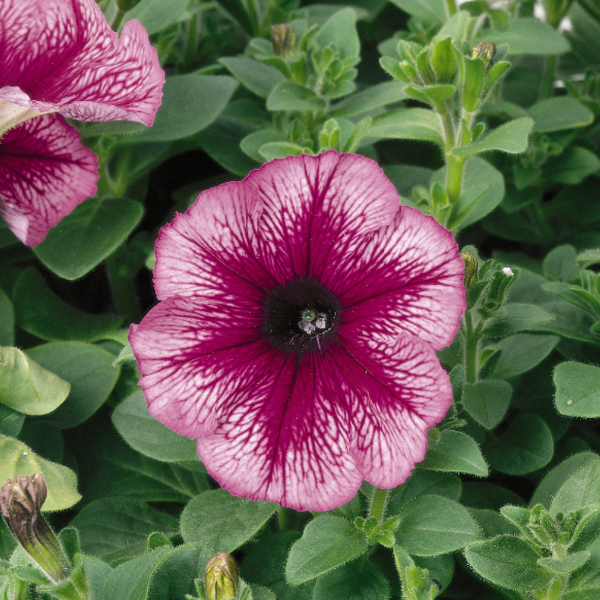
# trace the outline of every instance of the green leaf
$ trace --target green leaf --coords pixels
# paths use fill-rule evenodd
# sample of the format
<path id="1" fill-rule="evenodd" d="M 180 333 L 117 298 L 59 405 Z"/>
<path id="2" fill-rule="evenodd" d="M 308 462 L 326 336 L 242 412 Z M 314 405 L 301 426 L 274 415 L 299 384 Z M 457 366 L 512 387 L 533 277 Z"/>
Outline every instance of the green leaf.
<path id="1" fill-rule="evenodd" d="M 432 556 L 448 553 L 462 548 L 467 544 L 480 538 L 480 531 L 478 525 L 465 508 L 457 502 L 441 496 L 428 495 L 417 498 L 401 508 L 398 514 L 401 520 L 399 529 L 395 533 L 397 543 L 411 555 Z"/>
<path id="2" fill-rule="evenodd" d="M 214 554 L 210 550 L 196 543 L 192 545 L 182 545 L 172 550 L 162 563 L 158 567 L 152 577 L 148 591 L 147 600 L 183 600 L 187 594 L 195 594 L 195 587 L 194 580 L 204 574 L 207 564 Z"/>
<path id="3" fill-rule="evenodd" d="M 590 558 L 590 551 L 581 551 L 570 554 L 563 559 L 551 558 L 542 558 L 538 559 L 538 564 L 552 572 L 561 575 L 571 573 L 585 564 Z"/>
<path id="4" fill-rule="evenodd" d="M 114 411 L 112 415 L 113 424 L 126 442 L 135 450 L 158 461 L 169 462 L 194 461 L 198 460 L 195 441 L 171 430 L 149 414 L 146 402 L 142 392 L 138 390 L 121 402 Z"/>
<path id="5" fill-rule="evenodd" d="M 26 445 L 15 439 L 0 434 L 0 481 L 4 482 L 8 479 L 13 477 L 41 473 L 47 485 L 47 497 L 43 507 L 43 511 L 54 511 L 63 510 L 76 504 L 81 498 L 77 490 L 77 477 L 72 470 L 62 465 L 51 462 L 35 455 Z"/>
<path id="6" fill-rule="evenodd" d="M 491 337 L 502 337 L 511 335 L 527 329 L 531 326 L 538 323 L 553 320 L 554 318 L 552 314 L 533 304 L 505 304 L 506 315 L 499 317 L 493 317 L 488 319 L 483 329 L 484 334 Z"/>
<path id="7" fill-rule="evenodd" d="M 146 600 L 149 581 L 161 563 L 169 553 L 169 549 L 165 547 L 160 547 L 143 555 L 123 563 L 109 573 L 101 589 L 99 600 Z"/>
<path id="8" fill-rule="evenodd" d="M 565 281 L 567 282 L 576 278 L 579 276 L 579 269 L 577 265 L 577 253 L 574 247 L 569 244 L 564 244 L 554 248 L 545 258 L 542 265 L 545 277 L 551 280 Z"/>
<path id="9" fill-rule="evenodd" d="M 242 139 L 240 143 L 240 147 L 243 152 L 257 162 L 261 164 L 265 160 L 264 156 L 260 154 L 260 150 L 264 145 L 276 142 L 283 142 L 287 143 L 285 136 L 279 132 L 271 129 L 263 129 L 252 133 Z"/>
<path id="10" fill-rule="evenodd" d="M 473 419 L 483 427 L 489 430 L 493 429 L 502 421 L 509 407 L 512 393 L 512 386 L 505 381 L 489 380 L 485 380 L 474 384 L 465 384 L 463 389 L 462 402 L 465 409 Z"/>
<path id="11" fill-rule="evenodd" d="M 541 504 L 548 508 L 557 492 L 565 481 L 581 467 L 588 463 L 600 460 L 600 456 L 591 452 L 584 452 L 570 457 L 556 466 L 546 475 L 538 486 L 533 495 L 529 504 L 530 507 Z"/>
<path id="12" fill-rule="evenodd" d="M 600 418 L 600 367 L 571 361 L 558 364 L 554 371 L 553 380 L 556 387 L 555 404 L 559 413 L 570 417 Z"/>
<path id="13" fill-rule="evenodd" d="M 469 511 L 478 524 L 482 532 L 482 538 L 486 539 L 494 537 L 498 535 L 507 534 L 515 535 L 519 533 L 518 528 L 505 519 L 501 514 L 494 510 L 488 509 L 482 509 L 470 508 Z"/>
<path id="14" fill-rule="evenodd" d="M 583 466 L 564 482 L 556 494 L 550 506 L 550 513 L 554 516 L 560 513 L 564 515 L 589 505 L 596 505 L 600 504 L 600 460 L 596 460 Z"/>
<path id="15" fill-rule="evenodd" d="M 465 548 L 465 556 L 470 566 L 480 575 L 491 582 L 501 587 L 519 591 L 529 591 L 546 586 L 552 578 L 552 574 L 537 564 L 539 556 L 535 550 L 520 538 L 508 535 L 502 535 L 491 539 L 473 543 Z"/>
<path id="16" fill-rule="evenodd" d="M 148 535 L 154 532 L 160 532 L 167 536 L 174 535 L 178 530 L 178 522 L 176 518 L 161 512 L 140 501 L 129 498 L 103 498 L 86 505 L 69 524 L 79 531 L 81 545 L 83 552 L 91 554 L 111 563 L 117 563 L 146 551 Z"/>
<path id="17" fill-rule="evenodd" d="M 547 162 L 544 169 L 544 173 L 547 178 L 553 181 L 570 185 L 577 185 L 590 175 L 597 172 L 600 168 L 600 159 L 592 152 L 586 148 L 579 146 L 571 146 L 564 151 L 560 156 Z"/>
<path id="18" fill-rule="evenodd" d="M 319 578 L 316 583 L 313 594 L 313 600 L 358 600 L 389 600 L 391 593 L 390 585 L 384 574 L 373 564 L 368 561 L 360 565 L 353 563 L 345 565 Z"/>
<path id="19" fill-rule="evenodd" d="M 110 198 L 94 198 L 86 201 L 78 206 L 57 225 L 50 230 L 44 241 L 32 250 L 46 267 L 63 279 L 72 280 L 78 279 L 90 271 L 120 246 L 138 224 L 143 214 L 143 207 L 137 202 L 123 198 L 116 199 Z"/>
<path id="20" fill-rule="evenodd" d="M 22 428 L 26 416 L 21 412 L 15 411 L 0 403 L 0 433 L 12 437 L 17 437 Z"/>
<path id="21" fill-rule="evenodd" d="M 112 425 L 108 415 L 98 414 L 93 428 L 82 428 L 76 442 L 87 451 L 78 455 L 78 463 L 81 476 L 82 492 L 88 502 L 92 500 L 109 496 L 122 496 L 147 501 L 184 503 L 209 488 L 205 471 L 197 459 L 192 463 L 161 463 L 138 453 L 125 444 Z"/>
<path id="22" fill-rule="evenodd" d="M 62 379 L 57 375 L 45 369 L 20 350 L 3 346 L 0 350 L 0 403 L 22 413 L 30 415 L 44 415 L 53 411 L 64 402 L 70 392 L 70 384 Z"/>
<path id="23" fill-rule="evenodd" d="M 136 134 L 126 138 L 127 143 L 171 141 L 189 137 L 208 127 L 219 115 L 226 106 L 238 85 L 237 81 L 232 77 L 223 75 L 206 75 L 186 74 L 168 77 L 164 86 L 162 103 L 157 113 L 153 126 L 149 128 L 136 123 L 110 122 L 87 125 L 83 130 L 84 136 L 114 134 Z"/>
<path id="24" fill-rule="evenodd" d="M 446 19 L 446 7 L 443 0 L 389 0 L 394 4 L 410 15 L 418 18 L 427 23 L 443 23 Z"/>
<path id="25" fill-rule="evenodd" d="M 237 57 L 225 57 L 219 59 L 237 80 L 241 82 L 244 86 L 259 97 L 266 99 L 277 84 L 286 80 L 279 70 L 268 64 L 247 58 Z"/>
<path id="26" fill-rule="evenodd" d="M 591 110 L 571 96 L 560 96 L 542 100 L 528 109 L 529 116 L 535 121 L 534 130 L 538 132 L 550 132 L 568 129 L 583 127 L 592 123 L 594 116 Z"/>
<path id="27" fill-rule="evenodd" d="M 366 140 L 377 139 L 410 139 L 444 143 L 439 118 L 432 110 L 420 108 L 405 108 L 387 112 L 374 118 Z"/>
<path id="28" fill-rule="evenodd" d="M 83 312 L 69 305 L 53 293 L 44 280 L 34 269 L 27 269 L 21 275 L 15 285 L 13 292 L 15 303 L 17 320 L 21 328 L 46 341 L 65 340 L 75 340 L 92 341 L 103 337 L 117 330 L 124 318 L 106 313 L 98 315 Z"/>
<path id="29" fill-rule="evenodd" d="M 415 469 L 404 483 L 392 491 L 391 497 L 387 507 L 387 514 L 392 515 L 397 514 L 401 507 L 415 499 L 424 495 L 433 494 L 446 497 L 452 500 L 459 500 L 461 493 L 461 480 L 455 475 L 448 473 Z"/>
<path id="30" fill-rule="evenodd" d="M 143 25 L 149 35 L 160 31 L 175 23 L 184 12 L 188 6 L 189 0 L 171 0 L 167 3 L 162 0 L 143 0 L 132 9 L 126 13 L 125 22 L 135 18 Z"/>
<path id="31" fill-rule="evenodd" d="M 351 8 L 344 8 L 334 13 L 318 31 L 312 39 L 320 48 L 325 48 L 331 44 L 334 44 L 336 49 L 340 52 L 340 59 L 354 58 L 358 58 L 360 54 L 360 42 L 356 27 L 356 12 Z"/>
<path id="32" fill-rule="evenodd" d="M 553 29 L 550 25 L 532 17 L 525 17 L 512 20 L 507 30 L 486 31 L 481 41 L 492 42 L 498 46 L 502 44 L 508 44 L 508 54 L 524 54 L 553 55 L 562 54 L 569 51 L 570 47 L 564 36 Z"/>
<path id="33" fill-rule="evenodd" d="M 302 538 L 295 543 L 291 548 L 286 566 L 286 577 L 289 583 L 296 585 L 309 581 L 361 555 L 366 551 L 368 546 L 364 532 L 358 530 L 344 518 L 327 515 L 318 517 L 311 521 L 305 529 Z"/>
<path id="34" fill-rule="evenodd" d="M 250 539 L 271 517 L 278 509 L 277 504 L 261 501 L 254 501 L 233 496 L 227 490 L 219 489 L 202 493 L 187 504 L 181 516 L 181 532 L 185 542 L 198 542 L 215 551 L 221 551 L 230 553 Z"/>
<path id="35" fill-rule="evenodd" d="M 251 546 L 241 566 L 240 571 L 241 576 L 247 581 L 261 585 L 271 590 L 276 596 L 277 600 L 312 600 L 313 594 L 314 581 L 298 586 L 290 586 L 285 579 L 285 565 L 290 547 L 301 536 L 300 532 L 291 530 L 284 530 L 268 533 Z"/>
<path id="36" fill-rule="evenodd" d="M 485 137 L 465 146 L 461 146 L 453 149 L 452 152 L 455 156 L 468 156 L 479 153 L 495 150 L 516 154 L 524 152 L 527 148 L 529 135 L 534 124 L 533 120 L 528 117 L 524 117 L 506 123 L 493 130 Z"/>
<path id="37" fill-rule="evenodd" d="M 450 472 L 461 472 L 484 477 L 488 476 L 488 468 L 479 447 L 473 438 L 461 432 L 449 430 L 440 432 L 440 438 L 437 442 L 431 438 L 428 439 L 428 449 L 424 460 L 418 464 L 418 468 Z"/>
<path id="38" fill-rule="evenodd" d="M 67 399 L 48 419 L 61 428 L 69 428 L 77 426 L 89 418 L 107 399 L 117 381 L 120 371 L 120 367 L 113 367 L 114 355 L 97 346 L 81 342 L 53 342 L 26 351 L 29 357 L 70 383 L 71 387 Z"/>
<path id="39" fill-rule="evenodd" d="M 14 335 L 15 319 L 13 307 L 11 301 L 0 287 L 0 346 L 12 346 L 14 343 Z"/>
<path id="40" fill-rule="evenodd" d="M 293 82 L 284 81 L 276 85 L 268 96 L 266 106 L 269 111 L 319 111 L 324 109 L 326 105 L 325 100 L 317 96 L 313 90 Z"/>
<path id="41" fill-rule="evenodd" d="M 500 355 L 494 366 L 491 376 L 495 379 L 506 380 L 529 371 L 547 357 L 561 339 L 557 336 L 523 333 L 513 335 L 492 346 L 500 351 Z"/>
<path id="42" fill-rule="evenodd" d="M 284 158 L 288 156 L 300 156 L 298 155 L 309 153 L 306 147 L 286 142 L 274 142 L 265 144 L 259 149 L 259 153 L 263 158 L 265 160 L 269 161 L 278 158 Z"/>
<path id="43" fill-rule="evenodd" d="M 91 599 L 96 599 L 99 597 L 102 586 L 107 576 L 112 570 L 109 565 L 99 559 L 88 556 L 83 556 L 82 558 L 85 575 L 88 581 Z"/>
<path id="44" fill-rule="evenodd" d="M 552 458 L 554 450 L 554 445 L 551 431 L 543 420 L 535 414 L 519 415 L 502 436 L 485 447 L 486 456 L 492 468 L 506 474 L 513 475 L 523 475 L 540 469 L 548 464 Z"/>
<path id="45" fill-rule="evenodd" d="M 351 116 L 361 114 L 391 104 L 401 101 L 407 97 L 403 90 L 405 84 L 398 81 L 389 81 L 371 86 L 370 86 L 338 103 L 329 111 L 329 116 Z"/>

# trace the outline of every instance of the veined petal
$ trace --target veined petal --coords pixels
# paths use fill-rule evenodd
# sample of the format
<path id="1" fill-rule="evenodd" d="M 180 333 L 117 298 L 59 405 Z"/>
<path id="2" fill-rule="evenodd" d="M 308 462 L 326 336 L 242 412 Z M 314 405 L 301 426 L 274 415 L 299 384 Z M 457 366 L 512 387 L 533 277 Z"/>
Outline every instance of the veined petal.
<path id="1" fill-rule="evenodd" d="M 262 200 L 243 182 L 232 182 L 215 187 L 200 194 L 194 205 L 183 214 L 177 214 L 174 220 L 162 229 L 156 243 L 156 266 L 154 272 L 154 287 L 159 301 L 174 295 L 191 296 L 252 299 L 259 303 L 263 300 L 266 290 L 276 285 L 273 278 L 256 259 L 255 235 L 256 221 L 263 209 Z"/>
<path id="2" fill-rule="evenodd" d="M 50 227 L 55 225 L 81 202 L 96 193 L 98 161 L 94 153 L 81 144 L 79 133 L 60 116 L 53 114 L 37 117 L 24 122 L 8 132 L 2 137 L 0 145 L 0 214 L 17 237 L 27 246 L 35 246 L 44 239 Z"/>
<path id="3" fill-rule="evenodd" d="M 341 256 L 335 247 L 321 281 L 339 297 L 344 310 L 342 318 L 347 327 L 346 331 L 360 337 L 367 336 L 377 332 L 392 335 L 402 332 L 414 335 L 440 349 L 450 344 L 459 326 L 459 320 L 465 308 L 464 265 L 451 234 L 431 218 L 410 207 L 403 206 L 392 224 L 358 241 L 352 251 Z"/>
<path id="4" fill-rule="evenodd" d="M 130 21 L 124 26 L 121 37 L 111 30 L 95 0 L 0 0 L 0 55 L 3 59 L 0 74 L 0 98 L 44 112 L 57 111 L 68 117 L 84 121 L 129 120 L 151 125 L 161 100 L 165 74 L 159 66 L 156 50 L 151 46 L 146 32 L 138 21 Z"/>
<path id="5" fill-rule="evenodd" d="M 355 242 L 357 238 L 390 223 L 399 208 L 399 198 L 396 190 L 375 162 L 362 156 L 329 151 L 315 157 L 305 155 L 273 161 L 250 173 L 244 181 L 255 189 L 265 204 L 257 235 L 260 239 L 262 256 L 268 270 L 276 276 L 278 284 L 298 277 L 320 279 L 322 273 L 330 263 L 334 248 L 338 256 L 343 255 Z"/>
<path id="6" fill-rule="evenodd" d="M 362 477 L 377 487 L 392 488 L 402 483 L 410 474 L 416 462 L 423 460 L 427 446 L 427 430 L 442 420 L 452 401 L 452 390 L 448 375 L 441 366 L 432 348 L 417 338 L 410 336 L 401 336 L 394 339 L 382 336 L 373 337 L 366 348 L 352 344 L 340 334 L 342 341 L 331 355 L 331 364 L 335 366 L 326 378 L 336 384 L 331 386 L 331 394 L 338 394 L 338 402 L 343 401 L 348 413 L 348 420 L 355 433 L 351 454 Z"/>
<path id="7" fill-rule="evenodd" d="M 349 432 L 351 428 L 342 405 L 337 402 L 338 396 L 326 393 L 326 381 L 323 376 L 327 369 L 327 360 L 315 353 L 304 355 L 300 361 L 293 355 L 285 355 L 274 351 L 257 362 L 258 369 L 255 378 L 248 382 L 247 389 L 235 394 L 221 412 L 218 426 L 213 433 L 198 439 L 198 452 L 209 473 L 225 488 L 234 494 L 260 500 L 274 501 L 297 510 L 329 510 L 349 501 L 356 493 L 362 480 L 349 451 L 350 443 Z"/>
<path id="8" fill-rule="evenodd" d="M 261 337 L 259 331 L 261 314 L 259 305 L 249 300 L 237 299 L 235 304 L 198 298 L 172 297 L 154 307 L 144 318 L 140 324 L 131 326 L 129 340 L 135 353 L 142 376 L 140 381 L 151 414 L 179 433 L 194 438 L 214 430 L 218 408 L 229 401 L 251 376 L 256 377 L 256 360 L 272 349 Z"/>

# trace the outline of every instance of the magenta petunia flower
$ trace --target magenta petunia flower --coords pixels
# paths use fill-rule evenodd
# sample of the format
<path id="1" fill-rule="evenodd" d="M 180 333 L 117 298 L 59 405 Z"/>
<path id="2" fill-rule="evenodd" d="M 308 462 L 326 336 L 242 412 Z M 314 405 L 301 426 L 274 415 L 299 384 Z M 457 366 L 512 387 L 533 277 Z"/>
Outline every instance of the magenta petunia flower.
<path id="1" fill-rule="evenodd" d="M 161 101 L 164 76 L 156 54 L 142 25 L 136 21 L 127 22 L 120 37 L 111 30 L 95 0 L 0 0 L 0 185 L 0 212 L 19 239 L 29 246 L 40 244 L 49 229 L 87 197 L 96 193 L 97 161 L 92 152 L 81 144 L 78 134 L 58 114 L 45 119 L 41 125 L 29 125 L 29 119 L 36 121 L 44 114 L 57 112 L 67 117 L 84 121 L 128 120 L 151 125 Z M 17 138 L 19 153 L 11 152 L 10 142 Z"/>
<path id="2" fill-rule="evenodd" d="M 132 325 L 129 337 L 142 374 L 141 383 L 151 414 L 179 433 L 196 439 L 200 459 L 220 485 L 236 495 L 277 502 L 298 510 L 329 510 L 352 499 L 363 479 L 383 489 L 401 484 L 426 452 L 428 429 L 443 418 L 452 400 L 451 385 L 434 352 L 451 343 L 465 307 L 463 264 L 451 235 L 432 218 L 409 207 L 400 207 L 398 193 L 374 161 L 360 156 L 329 151 L 316 157 L 301 156 L 272 161 L 241 180 L 202 192 L 192 207 L 161 230 L 156 245 L 155 291 L 160 301 L 137 326 Z"/>

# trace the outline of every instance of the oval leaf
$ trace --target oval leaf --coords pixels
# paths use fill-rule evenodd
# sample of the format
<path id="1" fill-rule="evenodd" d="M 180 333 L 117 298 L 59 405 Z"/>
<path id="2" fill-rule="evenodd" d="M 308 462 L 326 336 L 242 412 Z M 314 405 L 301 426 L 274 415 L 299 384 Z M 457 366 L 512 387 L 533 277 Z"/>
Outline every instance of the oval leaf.
<path id="1" fill-rule="evenodd" d="M 216 552 L 220 551 L 230 553 L 250 539 L 270 518 L 278 509 L 277 504 L 261 501 L 254 501 L 233 496 L 224 489 L 219 489 L 202 493 L 187 504 L 181 516 L 181 532 L 185 542 L 199 542 Z"/>
<path id="2" fill-rule="evenodd" d="M 86 201 L 78 206 L 57 225 L 50 230 L 44 241 L 33 249 L 36 255 L 46 267 L 63 279 L 74 280 L 86 274 L 111 254 L 129 235 L 138 224 L 143 214 L 143 206 L 137 202 L 123 198 L 116 199 L 110 198 L 94 198 Z"/>
<path id="3" fill-rule="evenodd" d="M 417 498 L 403 507 L 398 514 L 401 520 L 400 527 L 396 532 L 396 539 L 398 544 L 411 555 L 426 556 L 435 556 L 455 551 L 480 538 L 480 531 L 476 522 L 465 508 L 457 502 L 441 496 L 430 495 Z"/>
<path id="4" fill-rule="evenodd" d="M 555 402 L 558 412 L 566 416 L 575 417 L 596 418 L 600 417 L 600 368 L 592 365 L 571 361 L 558 364 L 554 371 L 553 380 L 556 387 Z"/>
<path id="5" fill-rule="evenodd" d="M 19 349 L 7 347 L 1 347 L 0 352 L 0 403 L 5 405 L 19 412 L 30 415 L 44 415 L 53 411 L 64 402 L 70 392 L 70 384 L 62 379 L 57 375 L 45 369 Z"/>
<path id="6" fill-rule="evenodd" d="M 475 154 L 494 150 L 498 150 L 513 154 L 522 153 L 527 149 L 528 143 L 528 139 L 534 124 L 533 120 L 528 117 L 524 117 L 506 123 L 495 129 L 488 135 L 484 138 L 473 143 L 453 149 L 453 154 L 457 156 L 469 156 Z"/>
<path id="7" fill-rule="evenodd" d="M 128 444 L 137 451 L 156 460 L 165 462 L 199 461 L 194 441 L 171 430 L 149 414 L 145 399 L 141 391 L 136 391 L 119 404 L 112 414 L 112 420 L 117 430 Z"/>
<path id="8" fill-rule="evenodd" d="M 291 548 L 286 566 L 286 578 L 292 585 L 297 585 L 315 578 L 361 555 L 366 551 L 368 546 L 364 532 L 360 531 L 344 518 L 328 515 L 318 517 L 311 521 L 305 529 L 303 536 Z"/>

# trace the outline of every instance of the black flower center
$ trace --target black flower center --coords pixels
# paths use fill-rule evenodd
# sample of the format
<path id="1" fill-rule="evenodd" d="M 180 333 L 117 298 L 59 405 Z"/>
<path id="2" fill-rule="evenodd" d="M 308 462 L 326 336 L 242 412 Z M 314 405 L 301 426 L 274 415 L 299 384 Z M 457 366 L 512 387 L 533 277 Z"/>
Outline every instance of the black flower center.
<path id="1" fill-rule="evenodd" d="M 278 286 L 269 291 L 263 303 L 262 330 L 274 346 L 288 353 L 297 352 L 301 354 L 308 351 L 323 351 L 327 343 L 333 338 L 339 319 L 341 307 L 338 298 L 317 280 L 296 279 L 283 285 Z"/>

